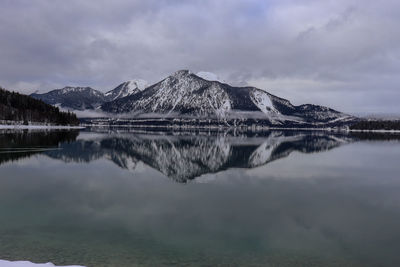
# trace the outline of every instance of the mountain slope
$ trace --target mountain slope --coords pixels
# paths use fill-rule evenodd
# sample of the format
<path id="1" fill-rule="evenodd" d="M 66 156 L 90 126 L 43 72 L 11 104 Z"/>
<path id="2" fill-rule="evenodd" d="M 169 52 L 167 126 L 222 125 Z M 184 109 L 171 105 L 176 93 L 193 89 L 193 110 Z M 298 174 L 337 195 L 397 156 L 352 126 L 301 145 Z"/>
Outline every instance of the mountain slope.
<path id="1" fill-rule="evenodd" d="M 59 89 L 53 90 L 47 93 L 41 94 L 31 94 L 31 97 L 41 100 L 49 104 L 54 105 L 59 105 L 64 108 L 68 108 L 78 110 L 95 109 L 105 102 L 106 102 L 106 98 L 103 93 L 94 89 L 90 87 L 64 87 L 63 89 Z"/>
<path id="2" fill-rule="evenodd" d="M 254 87 L 234 87 L 224 83 L 206 80 L 186 70 L 181 70 L 142 91 L 130 96 L 106 103 L 101 106 L 101 110 L 112 113 L 130 113 L 138 117 L 142 116 L 184 118 L 202 118 L 223 120 L 227 121 L 237 119 L 243 120 L 250 119 L 264 120 L 268 125 L 305 124 L 326 124 L 355 119 L 350 116 L 329 108 L 310 104 L 295 106 L 285 99 L 280 98 Z"/>

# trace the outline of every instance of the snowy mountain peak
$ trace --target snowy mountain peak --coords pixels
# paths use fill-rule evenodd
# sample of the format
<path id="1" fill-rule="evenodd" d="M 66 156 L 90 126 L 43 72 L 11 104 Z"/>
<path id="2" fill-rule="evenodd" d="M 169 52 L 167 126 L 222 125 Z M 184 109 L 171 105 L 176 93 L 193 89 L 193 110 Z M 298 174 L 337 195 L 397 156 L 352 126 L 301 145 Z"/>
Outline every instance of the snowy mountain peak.
<path id="1" fill-rule="evenodd" d="M 115 88 L 109 92 L 105 93 L 105 95 L 109 101 L 111 101 L 125 97 L 132 95 L 144 90 L 148 85 L 147 81 L 140 79 L 135 79 L 123 83 L 119 85 Z"/>

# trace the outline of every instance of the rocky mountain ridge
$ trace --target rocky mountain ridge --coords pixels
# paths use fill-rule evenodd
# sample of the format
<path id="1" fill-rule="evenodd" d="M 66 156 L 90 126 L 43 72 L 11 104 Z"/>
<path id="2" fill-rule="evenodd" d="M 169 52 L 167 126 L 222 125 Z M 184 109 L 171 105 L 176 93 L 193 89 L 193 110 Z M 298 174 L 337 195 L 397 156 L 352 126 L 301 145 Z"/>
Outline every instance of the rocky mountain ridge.
<path id="1" fill-rule="evenodd" d="M 122 83 L 112 90 L 104 94 L 106 98 L 110 101 L 113 101 L 117 99 L 132 95 L 142 91 L 148 86 L 148 84 L 145 80 L 137 79 L 133 80 Z"/>
<path id="2" fill-rule="evenodd" d="M 184 118 L 207 119 L 215 119 L 224 121 L 251 120 L 263 121 L 263 124 L 271 126 L 300 125 L 328 125 L 341 123 L 354 120 L 354 117 L 326 107 L 309 104 L 294 106 L 287 100 L 276 96 L 255 87 L 236 87 L 217 81 L 206 80 L 186 70 L 176 71 L 172 75 L 136 94 L 103 104 L 101 110 L 113 114 L 129 114 L 136 118 Z"/>
<path id="3" fill-rule="evenodd" d="M 102 104 L 135 94 L 145 89 L 147 85 L 147 82 L 143 80 L 138 79 L 125 82 L 119 85 L 113 89 L 105 93 L 94 89 L 90 87 L 76 87 L 68 86 L 61 89 L 56 89 L 42 94 L 36 93 L 29 95 L 32 97 L 43 101 L 49 104 L 59 106 L 62 108 L 70 110 L 97 110 Z"/>
<path id="4" fill-rule="evenodd" d="M 53 105 L 80 110 L 89 109 L 100 111 L 99 116 L 104 118 L 104 114 L 111 119 L 110 123 L 120 122 L 120 118 L 127 118 L 133 121 L 132 126 L 139 121 L 145 125 L 153 124 L 154 120 L 166 119 L 163 123 L 195 126 L 199 123 L 213 125 L 243 126 L 254 125 L 273 127 L 327 127 L 342 126 L 357 121 L 356 117 L 323 106 L 308 104 L 296 106 L 289 101 L 271 94 L 263 90 L 253 87 L 236 87 L 219 81 L 218 77 L 209 73 L 202 72 L 197 75 L 187 70 L 181 70 L 150 86 L 143 80 L 136 80 L 125 82 L 105 94 L 88 87 L 83 88 L 79 87 L 75 88 L 68 87 L 58 90 L 54 90 L 45 94 L 33 94 L 33 96 Z"/>

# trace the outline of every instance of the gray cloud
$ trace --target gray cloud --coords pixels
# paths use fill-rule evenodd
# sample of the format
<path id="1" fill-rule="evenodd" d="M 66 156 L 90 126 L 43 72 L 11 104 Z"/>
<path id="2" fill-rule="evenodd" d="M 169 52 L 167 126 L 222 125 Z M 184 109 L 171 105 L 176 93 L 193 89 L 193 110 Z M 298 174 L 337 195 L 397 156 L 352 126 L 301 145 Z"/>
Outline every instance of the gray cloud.
<path id="1" fill-rule="evenodd" d="M 394 0 L 376 1 L 348 0 L 327 1 L 305 0 L 300 1 L 288 0 L 240 0 L 236 1 L 220 0 L 158 0 L 138 1 L 118 0 L 114 1 L 0 0 L 0 85 L 27 93 L 39 90 L 44 91 L 66 85 L 89 85 L 106 92 L 122 81 L 135 78 L 142 78 L 155 82 L 178 69 L 186 68 L 196 71 L 213 71 L 223 79 L 237 85 L 250 84 L 291 100 L 295 103 L 309 102 L 327 105 L 347 112 L 362 113 L 400 113 L 400 94 L 398 73 L 400 69 L 399 2 Z"/>

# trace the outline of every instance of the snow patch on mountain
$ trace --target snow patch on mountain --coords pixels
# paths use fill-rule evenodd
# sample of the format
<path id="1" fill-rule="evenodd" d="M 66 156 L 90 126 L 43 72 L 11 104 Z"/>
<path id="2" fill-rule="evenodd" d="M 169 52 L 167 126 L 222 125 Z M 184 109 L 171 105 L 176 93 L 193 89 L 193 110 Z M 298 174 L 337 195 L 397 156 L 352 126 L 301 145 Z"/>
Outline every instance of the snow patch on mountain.
<path id="1" fill-rule="evenodd" d="M 267 93 L 257 89 L 251 91 L 250 96 L 251 96 L 253 101 L 261 111 L 267 114 L 272 111 L 276 111 L 274 108 L 271 100 Z"/>
<path id="2" fill-rule="evenodd" d="M 262 111 L 271 122 L 271 123 L 281 125 L 279 124 L 283 124 L 284 121 L 292 121 L 301 122 L 302 120 L 301 118 L 290 116 L 284 115 L 282 114 L 275 108 L 271 99 L 272 96 L 266 92 L 256 88 L 252 88 L 254 89 L 250 91 L 250 96 L 255 105 Z"/>

